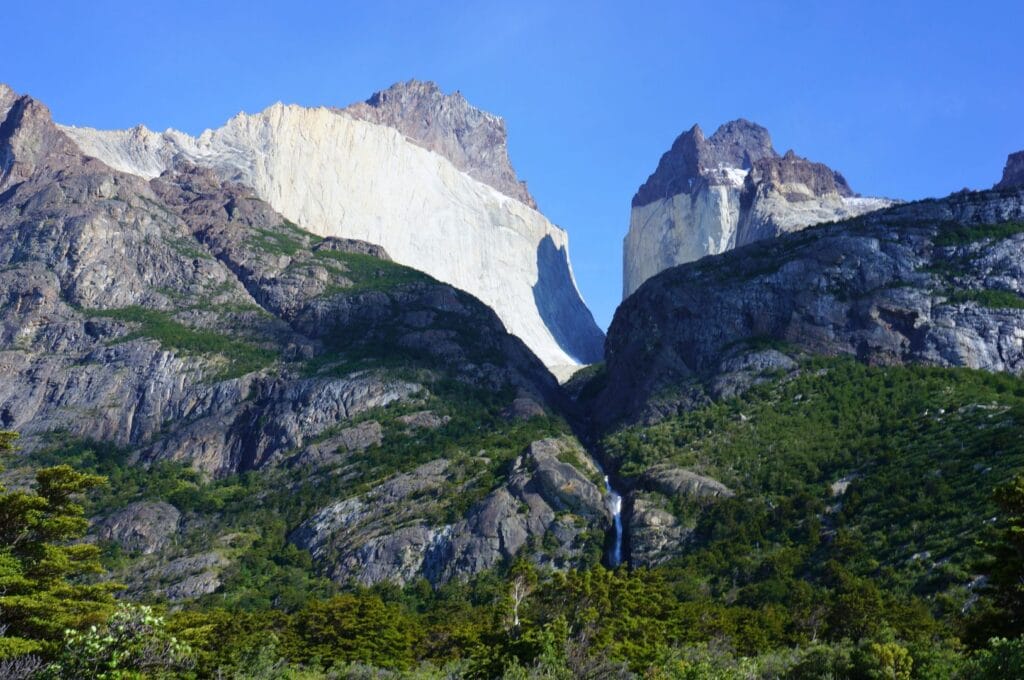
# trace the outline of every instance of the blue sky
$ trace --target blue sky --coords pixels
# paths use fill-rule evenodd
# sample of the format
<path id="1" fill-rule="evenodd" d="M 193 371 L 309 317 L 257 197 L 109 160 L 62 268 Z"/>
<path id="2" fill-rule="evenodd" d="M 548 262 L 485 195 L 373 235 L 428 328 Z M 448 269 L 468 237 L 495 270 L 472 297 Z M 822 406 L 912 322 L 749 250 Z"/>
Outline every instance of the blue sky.
<path id="1" fill-rule="evenodd" d="M 49 104 L 59 122 L 100 127 L 173 127 L 194 133 L 220 124 L 239 110 L 256 111 L 278 100 L 308 105 L 347 105 L 397 81 L 414 77 L 438 82 L 446 91 L 459 90 L 475 105 L 506 117 L 512 160 L 548 217 L 569 231 L 573 265 L 583 293 L 602 327 L 609 323 L 621 292 L 621 240 L 628 226 L 630 198 L 677 135 L 697 122 L 709 133 L 724 121 L 743 116 L 768 127 L 780 152 L 789 149 L 842 171 L 857 192 L 906 198 L 943 195 L 964 187 L 988 187 L 998 179 L 1007 153 L 1024 148 L 1024 60 L 1020 55 L 1024 2 L 728 2 L 460 2 L 292 2 L 14 2 L 5 7 L 4 52 L 0 80 Z"/>

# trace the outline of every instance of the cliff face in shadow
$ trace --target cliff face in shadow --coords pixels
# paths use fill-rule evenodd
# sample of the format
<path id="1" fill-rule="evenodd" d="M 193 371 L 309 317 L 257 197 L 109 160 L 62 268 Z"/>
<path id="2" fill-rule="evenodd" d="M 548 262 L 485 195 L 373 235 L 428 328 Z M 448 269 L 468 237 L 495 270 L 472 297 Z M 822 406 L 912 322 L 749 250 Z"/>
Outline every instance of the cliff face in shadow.
<path id="1" fill-rule="evenodd" d="M 559 346 L 568 354 L 579 362 L 585 364 L 595 363 L 603 358 L 604 336 L 597 327 L 589 310 L 576 291 L 566 249 L 555 244 L 549 235 L 541 240 L 537 249 L 537 262 L 538 280 L 533 289 L 533 295 L 539 314 Z"/>

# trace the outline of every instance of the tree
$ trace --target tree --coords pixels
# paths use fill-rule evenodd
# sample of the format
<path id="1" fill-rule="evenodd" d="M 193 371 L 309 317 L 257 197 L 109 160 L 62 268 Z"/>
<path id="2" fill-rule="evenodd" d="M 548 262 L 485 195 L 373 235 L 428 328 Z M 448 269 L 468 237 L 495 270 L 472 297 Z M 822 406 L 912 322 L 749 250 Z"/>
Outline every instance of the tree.
<path id="1" fill-rule="evenodd" d="M 194 664 L 190 648 L 166 631 L 163 618 L 155 614 L 151 607 L 122 604 L 103 626 L 93 626 L 86 631 L 66 630 L 63 644 L 54 661 L 45 671 L 45 676 L 65 680 L 125 680 L 138 677 L 157 678 L 180 677 L 181 672 L 191 669 Z"/>
<path id="2" fill-rule="evenodd" d="M 908 650 L 897 642 L 870 642 L 859 649 L 856 658 L 857 669 L 862 676 L 868 680 L 910 680 L 912 676 L 913 660 Z"/>
<path id="3" fill-rule="evenodd" d="M 0 486 L 0 658 L 16 658 L 33 652 L 52 653 L 67 629 L 79 629 L 104 622 L 113 610 L 115 585 L 107 583 L 82 583 L 81 577 L 101 572 L 100 551 L 95 545 L 71 542 L 84 536 L 89 526 L 82 507 L 74 501 L 78 495 L 104 482 L 102 477 L 76 472 L 68 465 L 38 470 L 35 491 L 8 491 Z M 3 432 L 0 436 L 0 451 L 11 451 L 16 437 L 15 433 Z"/>
<path id="4" fill-rule="evenodd" d="M 1013 677 L 1019 677 L 1020 670 L 1024 667 L 1024 638 L 1009 640 L 1005 638 L 993 638 L 989 643 L 987 648 L 979 650 L 975 653 L 967 667 L 964 677 L 968 677 L 978 680 L 1000 680 Z"/>
<path id="5" fill-rule="evenodd" d="M 988 612 L 982 625 L 990 635 L 998 635 L 1012 638 L 1024 635 L 1024 475 L 1020 475 L 1009 483 L 997 489 L 993 497 L 1000 510 L 1000 518 L 997 531 L 993 539 L 986 542 L 984 546 L 990 557 L 983 566 L 990 578 L 984 594 L 989 598 L 992 610 Z"/>
<path id="6" fill-rule="evenodd" d="M 520 626 L 520 607 L 537 586 L 538 576 L 535 567 L 531 562 L 524 560 L 519 560 L 512 567 L 510 573 L 509 597 L 511 606 L 511 628 L 518 630 Z"/>
<path id="7" fill-rule="evenodd" d="M 311 602 L 306 609 L 297 614 L 294 623 L 289 657 L 293 660 L 304 661 L 319 660 L 326 663 L 361 662 L 392 668 L 406 668 L 412 665 L 414 659 L 413 642 L 419 634 L 414 621 L 398 607 L 383 603 L 380 598 L 373 595 L 359 593 L 339 595 L 327 600 Z"/>

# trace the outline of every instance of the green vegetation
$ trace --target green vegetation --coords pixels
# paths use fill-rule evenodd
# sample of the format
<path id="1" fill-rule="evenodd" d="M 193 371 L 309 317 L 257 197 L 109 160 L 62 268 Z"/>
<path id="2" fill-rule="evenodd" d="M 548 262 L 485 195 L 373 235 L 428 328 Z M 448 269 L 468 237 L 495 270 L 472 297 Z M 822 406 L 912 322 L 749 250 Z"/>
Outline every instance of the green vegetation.
<path id="1" fill-rule="evenodd" d="M 308 247 L 311 241 L 314 243 L 321 239 L 300 229 L 291 223 L 286 223 L 277 230 L 254 228 L 255 234 L 252 243 L 259 249 L 269 254 L 292 257 L 301 250 Z"/>
<path id="2" fill-rule="evenodd" d="M 182 237 L 165 237 L 163 241 L 177 253 L 188 260 L 210 260 L 214 259 L 212 255 L 204 249 L 194 240 Z"/>
<path id="3" fill-rule="evenodd" d="M 402 285 L 433 280 L 429 276 L 417 270 L 369 255 L 322 249 L 313 251 L 314 257 L 325 262 L 342 264 L 341 275 L 352 281 L 352 285 L 347 287 L 337 286 L 328 289 L 328 294 L 343 292 L 348 294 L 371 290 L 387 290 Z"/>
<path id="4" fill-rule="evenodd" d="M 149 309 L 137 306 L 123 308 L 86 310 L 86 315 L 112 319 L 126 323 L 138 324 L 138 328 L 119 338 L 116 342 L 126 342 L 139 338 L 151 338 L 159 342 L 163 347 L 187 354 L 221 355 L 227 364 L 216 378 L 225 379 L 236 377 L 265 368 L 273 363 L 278 356 L 275 352 L 235 338 L 209 330 L 192 328 L 175 320 L 172 313 Z"/>
<path id="5" fill-rule="evenodd" d="M 133 467 L 120 449 L 71 442 L 29 459 L 40 465 L 54 458 L 110 474 L 111 484 L 94 489 L 88 501 L 95 511 L 143 498 L 169 498 L 206 533 L 247 532 L 252 535 L 218 593 L 164 617 L 159 609 L 113 607 L 109 585 L 90 585 L 83 572 L 97 569 L 98 547 L 66 542 L 84 531 L 84 509 L 66 499 L 98 483 L 100 478 L 63 467 L 41 471 L 38 491 L 0 494 L 4 584 L 22 589 L 0 596 L 0 616 L 9 628 L 0 641 L 0 664 L 38 660 L 38 677 L 320 678 L 381 676 L 384 667 L 407 678 L 533 678 L 622 677 L 628 671 L 654 678 L 908 678 L 1002 678 L 1018 667 L 1024 652 L 1018 610 L 1024 611 L 1019 582 L 1024 557 L 1020 528 L 1024 523 L 1024 477 L 1000 487 L 991 506 L 986 488 L 1019 466 L 1021 381 L 968 371 L 868 368 L 843 360 L 815 360 L 796 379 L 762 387 L 743 399 L 646 429 L 653 453 L 630 449 L 630 461 L 667 460 L 713 467 L 741 493 L 701 511 L 693 550 L 658 569 L 553 571 L 519 563 L 433 589 L 421 580 L 405 586 L 341 587 L 313 576 L 310 556 L 283 542 L 286 530 L 326 498 L 337 498 L 345 487 L 319 489 L 332 475 L 287 476 L 289 472 L 249 474 L 209 483 L 181 466 Z M 887 558 L 886 550 L 920 548 L 880 537 L 914 525 L 944 541 L 943 523 L 966 528 L 948 554 L 953 559 L 981 534 L 992 585 L 967 621 L 959 615 L 961 601 L 937 589 L 913 561 Z M 544 419 L 503 425 L 489 413 L 501 399 L 472 408 L 473 390 L 440 385 L 426 402 L 435 409 L 451 408 L 451 426 L 468 428 L 444 454 L 468 461 L 483 442 L 494 465 L 516 454 L 522 442 L 562 427 Z M 56 582 L 41 585 L 39 565 L 67 564 L 17 555 L 77 555 L 74 568 L 61 567 Z M 785 438 L 780 430 L 819 417 L 823 442 Z M 396 453 L 364 466 L 366 478 L 381 477 L 407 466 Z M 858 473 L 836 507 L 827 483 L 853 463 Z M 395 444 L 412 456 L 443 441 L 418 431 Z M 756 465 L 745 453 L 775 437 L 778 455 Z M 371 413 L 390 433 L 400 408 Z M 1000 518 L 988 533 L 970 520 L 995 515 Z M 609 443 L 625 447 L 638 430 L 610 437 Z M 950 428 L 963 447 L 950 446 L 937 429 Z M 895 466 L 904 466 L 920 487 L 916 494 Z M 19 623 L 18 611 L 34 611 L 33 628 Z M 37 523 L 31 541 L 20 541 L 28 525 L 20 516 Z M 924 474 L 923 449 L 940 475 Z M 488 424 L 473 437 L 467 426 L 480 418 Z M 868 521 L 863 508 L 890 513 Z M 49 595 L 56 586 L 64 597 L 58 605 Z M 461 424 L 456 408 L 472 409 Z"/>
<path id="6" fill-rule="evenodd" d="M 1014 222 L 980 225 L 969 225 L 954 223 L 942 226 L 934 241 L 934 245 L 941 247 L 966 245 L 983 240 L 1001 240 L 1024 232 L 1024 223 Z"/>
<path id="7" fill-rule="evenodd" d="M 483 390 L 416 368 L 414 357 L 388 375 L 427 385 L 412 403 L 369 410 L 344 426 L 374 419 L 384 431 L 383 442 L 358 453 L 339 452 L 319 467 L 283 467 L 210 480 L 181 464 L 131 465 L 129 450 L 54 436 L 49 447 L 16 460 L 24 468 L 40 469 L 36 490 L 0 493 L 0 625 L 0 664 L 36 659 L 40 677 L 380 677 L 386 668 L 402 677 L 535 678 L 622 677 L 629 672 L 653 678 L 1000 678 L 1018 667 L 1024 652 L 1023 570 L 1024 467 L 1024 380 L 1006 375 L 922 367 L 869 367 L 847 358 L 808 358 L 796 375 L 778 375 L 744 394 L 650 426 L 635 426 L 606 436 L 601 445 L 627 483 L 655 464 L 670 463 L 718 478 L 738 493 L 708 506 L 676 498 L 664 506 L 694 531 L 675 558 L 652 569 L 600 568 L 600 535 L 577 571 L 558 572 L 517 563 L 433 589 L 425 581 L 368 588 L 332 582 L 318 572 L 310 555 L 289 543 L 286 536 L 320 507 L 363 493 L 391 476 L 440 457 L 450 461 L 443 489 L 415 499 L 421 517 L 433 523 L 456 522 L 479 499 L 506 481 L 515 458 L 535 439 L 569 434 L 567 423 L 549 416 L 514 422 L 501 414 L 515 393 Z M 174 555 L 216 550 L 230 559 L 219 590 L 169 614 L 158 598 L 146 609 L 116 608 L 108 582 L 94 580 L 102 563 L 117 580 L 146 558 L 110 546 L 74 543 L 89 517 L 140 500 L 166 500 L 185 514 L 185 529 L 177 538 Z M 450 419 L 437 429 L 409 427 L 399 418 L 422 409 Z M 112 312 L 144 327 L 154 317 L 130 309 Z M 590 393 L 589 382 L 604 378 L 599 367 L 580 380 L 575 391 Z M 979 573 L 990 576 L 988 589 L 967 588 Z M 323 361 L 310 369 L 318 375 L 339 369 Z"/>
<path id="8" fill-rule="evenodd" d="M 458 522 L 472 505 L 507 480 L 514 460 L 535 440 L 569 434 L 569 425 L 554 416 L 511 421 L 501 413 L 514 394 L 481 390 L 456 381 L 435 379 L 415 403 L 373 409 L 346 423 L 345 428 L 372 419 L 381 424 L 385 440 L 354 456 L 340 451 L 333 463 L 316 470 L 301 466 L 248 472 L 212 481 L 180 463 L 160 462 L 147 469 L 128 463 L 130 452 L 108 444 L 67 439 L 54 434 L 50 446 L 20 461 L 35 467 L 63 462 L 90 473 L 105 476 L 110 482 L 89 496 L 88 511 L 95 515 L 142 500 L 164 500 L 194 517 L 195 530 L 178 539 L 181 550 L 206 551 L 222 536 L 235 536 L 230 549 L 232 564 L 222 576 L 225 586 L 211 601 L 245 610 L 276 607 L 291 613 L 312 599 L 329 596 L 338 588 L 315 572 L 310 555 L 287 542 L 288 533 L 323 506 L 365 492 L 394 475 L 442 457 L 449 461 L 447 480 L 440 492 L 419 500 L 424 518 L 437 523 Z M 405 414 L 426 409 L 451 419 L 439 429 L 409 428 L 398 419 Z M 105 564 L 119 571 L 131 566 L 138 556 L 124 554 L 112 546 L 106 546 Z M 603 535 L 598 535 L 588 559 L 598 563 Z M 423 374 L 397 372 L 394 376 L 423 381 Z M 337 431 L 322 432 L 317 442 L 328 441 Z"/>
<path id="9" fill-rule="evenodd" d="M 969 537 L 976 534 L 983 519 L 994 515 L 990 491 L 1024 466 L 1024 380 L 975 371 L 916 367 L 872 368 L 848 359 L 817 359 L 806 362 L 799 377 L 756 386 L 741 398 L 717 403 L 652 427 L 627 429 L 606 439 L 607 453 L 623 463 L 619 474 L 636 477 L 653 464 L 667 462 L 712 476 L 738 491 L 737 497 L 701 512 L 695 531 L 701 543 L 680 562 L 720 593 L 744 587 L 755 598 L 782 573 L 782 588 L 791 574 L 829 583 L 829 564 L 835 563 L 888 589 L 937 597 L 970 580 L 967 570 L 976 554 Z M 831 485 L 845 478 L 849 487 L 834 492 Z"/>
<path id="10" fill-rule="evenodd" d="M 79 581 L 83 576 L 100 572 L 100 551 L 95 545 L 73 542 L 85 535 L 88 525 L 83 506 L 75 501 L 76 496 L 102 483 L 102 477 L 77 472 L 67 465 L 38 470 L 34 490 L 9 491 L 0 487 L 0 618 L 3 628 L 0 638 L 0 661 L 36 653 L 51 654 L 67 628 L 80 629 L 102 621 L 113 609 L 115 585 L 110 584 L 90 584 Z M 13 445 L 14 435 L 0 432 L 0 451 L 9 451 Z"/>
<path id="11" fill-rule="evenodd" d="M 975 302 L 984 307 L 995 309 L 1024 309 L 1024 297 L 1011 291 L 990 289 L 954 289 L 947 292 L 948 301 L 952 303 Z"/>
<path id="12" fill-rule="evenodd" d="M 53 661 L 44 671 L 44 676 L 66 680 L 124 680 L 128 678 L 165 677 L 180 677 L 195 667 L 191 648 L 167 632 L 164 618 L 158 615 L 149 607 L 121 603 L 108 620 L 87 630 L 67 629 L 63 642 Z"/>
<path id="13" fill-rule="evenodd" d="M 999 521 L 982 541 L 986 551 L 985 559 L 976 565 L 982 573 L 988 574 L 990 580 L 986 589 L 988 598 L 976 616 L 971 633 L 974 641 L 979 642 L 994 636 L 1005 636 L 1024 639 L 1024 563 L 1024 474 L 996 491 L 995 500 L 1000 510 Z M 1017 651 L 1019 656 L 1024 657 L 1024 646 Z"/>

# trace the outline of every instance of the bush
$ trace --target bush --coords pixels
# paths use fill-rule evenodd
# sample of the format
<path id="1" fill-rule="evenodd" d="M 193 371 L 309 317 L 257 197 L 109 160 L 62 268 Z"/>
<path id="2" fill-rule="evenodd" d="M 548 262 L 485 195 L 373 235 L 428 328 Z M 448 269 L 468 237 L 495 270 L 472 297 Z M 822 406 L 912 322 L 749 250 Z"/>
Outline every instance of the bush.
<path id="1" fill-rule="evenodd" d="M 964 676 L 973 680 L 1002 680 L 1018 677 L 1024 667 L 1024 636 L 1015 639 L 995 638 L 989 641 L 988 647 L 977 652 L 969 663 Z"/>
<path id="2" fill-rule="evenodd" d="M 65 634 L 64 642 L 54 662 L 47 667 L 42 676 L 62 680 L 124 680 L 137 677 L 162 678 L 180 677 L 181 672 L 192 668 L 194 664 L 190 648 L 166 632 L 163 618 L 156 615 L 150 607 L 121 604 L 104 626 L 93 626 L 87 631 L 68 630 Z"/>

